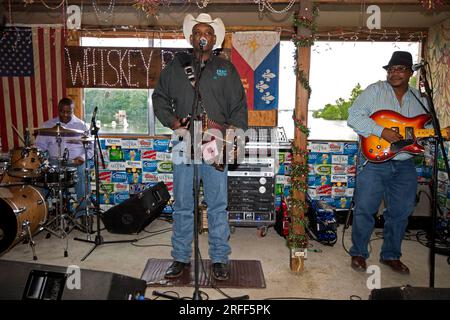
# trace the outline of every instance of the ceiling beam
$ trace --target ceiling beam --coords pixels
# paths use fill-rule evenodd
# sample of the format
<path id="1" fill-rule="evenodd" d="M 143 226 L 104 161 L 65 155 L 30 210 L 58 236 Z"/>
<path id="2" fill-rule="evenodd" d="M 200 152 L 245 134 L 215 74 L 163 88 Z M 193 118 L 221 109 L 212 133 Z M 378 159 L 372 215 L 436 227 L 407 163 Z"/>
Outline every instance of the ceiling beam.
<path id="1" fill-rule="evenodd" d="M 21 0 L 4 0 L 5 7 L 9 7 L 9 5 L 15 8 L 31 7 L 35 6 L 44 7 L 44 3 L 48 6 L 54 7 L 61 4 L 63 0 L 36 0 L 32 3 L 27 5 Z M 81 4 L 91 6 L 94 1 L 99 6 L 109 6 L 112 1 L 113 1 L 115 6 L 126 6 L 133 5 L 136 1 L 134 0 L 69 0 L 67 4 L 79 5 Z M 206 7 L 210 6 L 225 5 L 253 5 L 257 6 L 254 0 L 212 0 L 206 1 L 198 0 L 201 5 L 203 2 L 208 3 Z M 369 4 L 387 4 L 404 5 L 419 4 L 419 0 L 374 0 Z M 344 5 L 349 4 L 361 4 L 361 0 L 316 0 L 315 4 L 340 4 Z M 169 6 L 184 6 L 189 5 L 196 6 L 197 0 L 171 0 L 166 2 L 170 3 Z M 278 5 L 287 4 L 291 1 L 282 0 L 270 0 L 268 3 Z M 300 0 L 295 0 L 296 4 L 299 4 Z"/>

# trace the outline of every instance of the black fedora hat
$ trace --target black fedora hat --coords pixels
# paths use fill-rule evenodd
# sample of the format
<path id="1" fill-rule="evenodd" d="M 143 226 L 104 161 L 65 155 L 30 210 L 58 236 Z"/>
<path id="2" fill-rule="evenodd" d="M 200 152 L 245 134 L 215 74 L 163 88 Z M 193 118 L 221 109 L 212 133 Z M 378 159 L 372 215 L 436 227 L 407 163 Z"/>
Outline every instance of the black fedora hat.
<path id="1" fill-rule="evenodd" d="M 402 65 L 407 66 L 411 68 L 413 64 L 412 61 L 412 54 L 406 51 L 394 51 L 388 65 L 382 67 L 387 70 L 390 66 L 397 65 Z"/>

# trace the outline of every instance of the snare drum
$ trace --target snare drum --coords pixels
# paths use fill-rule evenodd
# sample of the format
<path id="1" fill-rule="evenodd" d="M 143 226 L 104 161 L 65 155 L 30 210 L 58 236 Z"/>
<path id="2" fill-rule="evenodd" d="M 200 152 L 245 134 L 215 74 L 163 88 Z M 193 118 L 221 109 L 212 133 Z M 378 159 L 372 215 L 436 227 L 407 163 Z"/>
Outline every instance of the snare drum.
<path id="1" fill-rule="evenodd" d="M 40 171 L 39 169 L 42 163 L 42 159 L 43 155 L 37 148 L 31 147 L 17 147 L 11 150 L 11 159 L 10 164 L 8 170 L 9 175 L 14 177 L 27 178 L 34 178 L 40 175 Z"/>
<path id="2" fill-rule="evenodd" d="M 0 200 L 0 253 L 9 249 L 24 238 L 27 233 L 27 225 L 29 225 L 31 236 L 46 222 L 48 211 L 47 204 L 42 194 L 35 187 L 28 185 L 14 186 L 1 187 Z"/>
<path id="3" fill-rule="evenodd" d="M 68 167 L 64 169 L 60 169 L 56 166 L 52 166 L 44 172 L 40 176 L 35 179 L 35 185 L 45 187 L 57 187 L 59 184 L 59 177 L 61 177 L 62 186 L 66 188 L 74 186 L 78 180 L 77 179 L 77 169 L 72 167 Z"/>

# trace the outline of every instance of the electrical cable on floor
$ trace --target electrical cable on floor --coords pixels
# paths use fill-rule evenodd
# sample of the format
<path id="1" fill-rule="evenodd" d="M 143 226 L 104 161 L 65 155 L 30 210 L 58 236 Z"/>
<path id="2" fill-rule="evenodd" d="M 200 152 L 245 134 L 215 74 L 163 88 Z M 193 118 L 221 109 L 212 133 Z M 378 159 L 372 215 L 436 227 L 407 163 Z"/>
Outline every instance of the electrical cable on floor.
<path id="1" fill-rule="evenodd" d="M 218 287 L 215 286 L 211 280 L 211 278 L 212 272 L 211 272 L 208 274 L 204 265 L 200 250 L 199 251 L 199 256 L 202 268 L 205 278 L 207 278 L 209 283 L 211 284 L 211 287 L 220 293 L 228 299 L 232 300 L 236 300 L 239 298 L 234 298 L 228 295 L 224 292 Z"/>
<path id="2" fill-rule="evenodd" d="M 149 245 L 151 244 L 147 245 L 140 245 L 133 242 L 130 244 L 136 247 L 172 247 L 172 245 L 166 244 L 155 244 Z"/>
<path id="3" fill-rule="evenodd" d="M 164 291 L 162 292 L 163 296 L 165 294 L 171 294 L 169 293 L 176 295 L 176 299 L 181 299 L 181 298 L 178 292 L 170 290 L 168 291 Z M 157 296 L 153 299 L 150 300 L 156 300 L 160 298 L 162 296 Z"/>
<path id="4" fill-rule="evenodd" d="M 439 254 L 450 256 L 450 242 L 445 239 L 440 238 L 436 238 L 435 245 L 436 253 Z M 416 235 L 417 241 L 421 244 L 427 247 L 431 246 L 430 245 L 430 242 L 427 237 L 427 232 L 425 231 L 420 231 L 416 233 Z M 421 238 L 425 237 L 425 239 Z"/>
<path id="5" fill-rule="evenodd" d="M 154 231 L 149 231 L 145 229 L 142 230 L 145 232 L 151 234 L 162 232 L 164 232 L 172 230 L 171 226 L 170 228 L 166 228 Z"/>
<path id="6" fill-rule="evenodd" d="M 148 235 L 140 238 L 137 238 L 136 241 L 138 241 L 149 238 L 155 236 L 169 232 L 172 229 L 168 229 L 168 230 L 159 231 Z"/>

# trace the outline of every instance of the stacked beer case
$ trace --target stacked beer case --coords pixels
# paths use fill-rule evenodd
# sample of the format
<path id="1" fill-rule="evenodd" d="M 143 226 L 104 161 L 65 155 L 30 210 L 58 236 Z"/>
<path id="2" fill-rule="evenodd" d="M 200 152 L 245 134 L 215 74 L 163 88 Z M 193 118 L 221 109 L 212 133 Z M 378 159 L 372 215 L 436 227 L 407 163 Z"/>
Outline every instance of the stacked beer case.
<path id="1" fill-rule="evenodd" d="M 109 138 L 100 138 L 101 151 L 105 162 L 105 168 L 99 163 L 100 195 L 100 205 L 101 209 L 106 211 L 115 205 L 120 204 L 131 196 L 153 187 L 156 183 L 161 181 L 165 183 L 172 197 L 173 194 L 173 165 L 171 160 L 170 145 L 170 140 L 166 139 L 131 139 Z M 95 173 L 91 160 L 91 183 L 92 193 L 95 198 Z M 172 198 L 163 210 L 163 214 L 172 214 Z"/>

